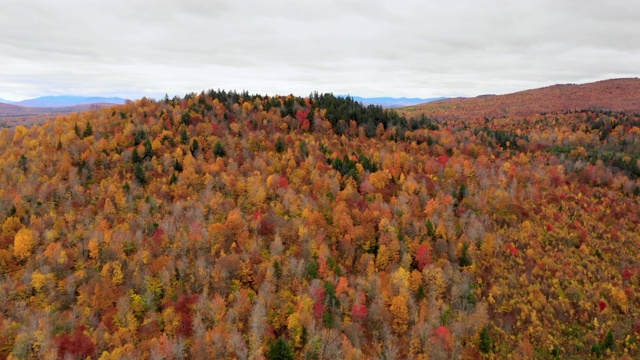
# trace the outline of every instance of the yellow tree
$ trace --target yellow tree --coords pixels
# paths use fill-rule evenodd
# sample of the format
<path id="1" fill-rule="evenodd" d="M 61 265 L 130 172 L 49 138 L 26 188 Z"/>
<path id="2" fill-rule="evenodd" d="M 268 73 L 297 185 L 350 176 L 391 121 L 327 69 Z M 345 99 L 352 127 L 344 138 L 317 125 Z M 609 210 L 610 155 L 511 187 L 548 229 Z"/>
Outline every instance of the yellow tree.
<path id="1" fill-rule="evenodd" d="M 34 236 L 32 231 L 26 228 L 22 228 L 15 234 L 14 241 L 14 255 L 20 260 L 24 259 L 30 256 L 33 248 L 35 244 Z"/>
<path id="2" fill-rule="evenodd" d="M 394 317 L 392 325 L 395 332 L 399 334 L 403 334 L 406 333 L 408 326 L 409 316 L 407 304 L 407 300 L 402 296 L 399 295 L 394 297 L 391 303 L 390 310 Z"/>
<path id="3" fill-rule="evenodd" d="M 22 225 L 19 218 L 17 217 L 8 217 L 5 221 L 2 226 L 2 230 L 1 235 L 11 237 L 15 235 L 17 231 Z"/>

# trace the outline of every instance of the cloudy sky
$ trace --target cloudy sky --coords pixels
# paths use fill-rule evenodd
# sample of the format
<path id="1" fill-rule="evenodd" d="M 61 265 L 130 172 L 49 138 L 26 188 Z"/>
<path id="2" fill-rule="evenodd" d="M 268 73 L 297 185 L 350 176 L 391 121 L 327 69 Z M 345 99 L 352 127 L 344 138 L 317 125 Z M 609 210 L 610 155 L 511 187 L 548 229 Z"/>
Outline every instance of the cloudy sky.
<path id="1" fill-rule="evenodd" d="M 143 96 L 160 97 L 167 93 L 172 96 L 214 88 L 245 90 L 255 93 L 307 95 L 314 90 L 363 96 L 427 97 L 446 96 L 472 96 L 490 93 L 498 94 L 562 83 L 581 83 L 610 78 L 640 76 L 640 2 L 633 0 L 492 0 L 395 0 L 246 0 L 0 0 L 0 99 L 19 100 L 38 96 L 67 94 L 137 98 Z"/>

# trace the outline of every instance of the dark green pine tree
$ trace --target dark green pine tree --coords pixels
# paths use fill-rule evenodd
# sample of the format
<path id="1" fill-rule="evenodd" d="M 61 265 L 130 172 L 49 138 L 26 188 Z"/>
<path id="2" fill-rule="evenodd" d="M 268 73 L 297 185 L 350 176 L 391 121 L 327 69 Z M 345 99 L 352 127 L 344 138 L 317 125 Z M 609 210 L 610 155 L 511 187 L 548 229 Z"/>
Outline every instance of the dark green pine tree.
<path id="1" fill-rule="evenodd" d="M 83 138 L 88 137 L 93 135 L 93 131 L 92 126 L 90 122 L 88 122 L 86 127 L 82 135 Z"/>
<path id="2" fill-rule="evenodd" d="M 458 259 L 459 266 L 462 267 L 470 266 L 472 265 L 472 261 L 468 254 L 468 250 L 469 246 L 467 243 L 464 243 L 462 249 L 462 254 Z"/>
<path id="3" fill-rule="evenodd" d="M 490 334 L 487 328 L 483 328 L 480 334 L 480 345 L 479 347 L 481 352 L 485 353 L 485 354 L 490 352 L 491 351 L 492 341 Z"/>
<path id="4" fill-rule="evenodd" d="M 199 149 L 199 144 L 197 140 L 198 139 L 193 139 L 190 148 L 190 150 L 193 156 L 195 157 L 197 152 Z"/>
<path id="5" fill-rule="evenodd" d="M 613 334 L 614 333 L 610 330 L 608 330 L 608 331 L 603 342 L 601 347 L 604 349 L 608 349 L 613 350 L 614 348 L 615 342 Z"/>
<path id="6" fill-rule="evenodd" d="M 281 338 L 276 341 L 271 340 L 269 343 L 269 347 L 266 355 L 267 359 L 272 360 L 293 360 L 294 358 L 292 349 L 289 343 Z"/>
<path id="7" fill-rule="evenodd" d="M 143 186 L 147 184 L 147 179 L 141 164 L 140 163 L 136 163 L 134 167 L 134 177 L 135 177 L 139 184 Z"/>
<path id="8" fill-rule="evenodd" d="M 183 128 L 180 133 L 180 140 L 182 144 L 187 144 L 188 142 L 188 135 L 186 129 Z"/>
<path id="9" fill-rule="evenodd" d="M 218 140 L 215 145 L 213 150 L 216 157 L 224 157 L 226 156 L 226 152 L 224 148 L 220 142 Z"/>
<path id="10" fill-rule="evenodd" d="M 282 137 L 278 137 L 275 144 L 275 150 L 279 153 L 281 153 L 285 151 L 286 149 L 286 145 Z"/>
<path id="11" fill-rule="evenodd" d="M 181 116 L 181 121 L 183 124 L 188 126 L 190 123 L 191 116 L 189 112 L 187 111 L 185 111 Z"/>
<path id="12" fill-rule="evenodd" d="M 26 173 L 28 169 L 27 164 L 28 166 L 28 159 L 23 153 L 20 157 L 19 161 L 18 161 L 20 169 L 26 174 Z"/>
<path id="13" fill-rule="evenodd" d="M 176 159 L 173 166 L 174 170 L 180 173 L 183 171 L 183 167 L 181 163 Z"/>
<path id="14" fill-rule="evenodd" d="M 154 155 L 152 144 L 149 138 L 145 138 L 147 139 L 144 141 L 145 152 L 144 150 L 144 158 L 147 159 L 151 159 Z"/>
<path id="15" fill-rule="evenodd" d="M 133 152 L 132 153 L 132 161 L 134 164 L 138 164 L 141 163 L 142 159 L 139 154 L 137 148 L 134 148 Z"/>

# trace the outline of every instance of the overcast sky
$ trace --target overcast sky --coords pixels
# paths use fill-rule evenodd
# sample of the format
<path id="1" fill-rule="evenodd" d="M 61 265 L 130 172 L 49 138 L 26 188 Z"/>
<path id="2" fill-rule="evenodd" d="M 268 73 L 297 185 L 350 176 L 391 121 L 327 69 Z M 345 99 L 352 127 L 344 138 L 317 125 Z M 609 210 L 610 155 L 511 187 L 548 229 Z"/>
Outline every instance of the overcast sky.
<path id="1" fill-rule="evenodd" d="M 136 98 L 147 96 L 158 98 L 167 93 L 171 96 L 215 88 L 245 90 L 254 93 L 307 95 L 313 90 L 370 97 L 377 96 L 412 97 L 471 96 L 490 93 L 500 94 L 561 83 L 581 83 L 610 78 L 640 76 L 640 2 L 635 0 L 538 0 L 534 1 L 502 0 L 487 1 L 473 0 L 403 0 L 389 1 L 367 0 L 235 0 L 94 0 L 0 0 L 0 98 L 19 100 L 38 96 L 66 94 Z"/>

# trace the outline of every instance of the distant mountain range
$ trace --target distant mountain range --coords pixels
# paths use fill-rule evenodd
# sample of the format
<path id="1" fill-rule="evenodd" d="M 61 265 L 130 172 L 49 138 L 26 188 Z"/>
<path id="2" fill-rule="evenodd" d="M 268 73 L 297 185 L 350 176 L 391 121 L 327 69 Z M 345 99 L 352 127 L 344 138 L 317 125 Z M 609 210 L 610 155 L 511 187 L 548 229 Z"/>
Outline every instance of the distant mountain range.
<path id="1" fill-rule="evenodd" d="M 19 101 L 17 102 L 0 99 L 1 104 L 2 103 L 27 107 L 44 107 L 48 108 L 67 107 L 79 105 L 100 104 L 124 104 L 126 100 L 118 97 L 94 97 L 72 96 L 43 96 L 37 98 Z"/>
<path id="2" fill-rule="evenodd" d="M 124 104 L 126 99 L 115 97 L 95 97 L 73 96 L 43 96 L 37 98 L 19 101 L 11 101 L 0 98 L 0 103 L 8 104 L 26 107 L 44 107 L 48 108 L 67 107 L 79 105 L 100 104 Z M 389 108 L 411 106 L 438 100 L 446 99 L 445 97 L 427 98 L 410 98 L 402 97 L 398 98 L 390 97 L 377 97 L 371 98 L 352 96 L 351 97 L 364 105 L 377 105 Z M 348 95 L 340 95 L 340 97 L 345 97 Z"/>
<path id="3" fill-rule="evenodd" d="M 355 100 L 361 103 L 366 106 L 371 105 L 377 105 L 388 108 L 402 107 L 415 105 L 429 102 L 439 100 L 446 99 L 445 97 L 429 98 L 409 98 L 403 97 L 399 98 L 387 97 L 383 97 L 367 98 L 355 96 L 350 96 Z M 345 97 L 348 95 L 339 95 L 339 97 Z"/>

